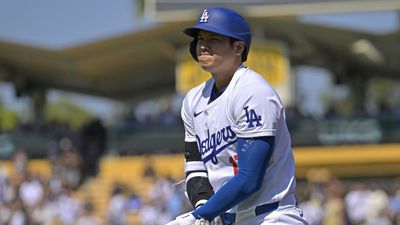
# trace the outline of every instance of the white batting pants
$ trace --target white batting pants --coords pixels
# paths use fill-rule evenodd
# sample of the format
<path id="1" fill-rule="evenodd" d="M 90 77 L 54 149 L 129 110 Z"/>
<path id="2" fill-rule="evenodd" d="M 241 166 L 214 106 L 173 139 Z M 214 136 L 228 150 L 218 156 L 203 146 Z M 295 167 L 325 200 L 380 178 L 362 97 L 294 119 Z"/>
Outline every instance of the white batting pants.
<path id="1" fill-rule="evenodd" d="M 234 225 L 271 225 L 269 224 L 278 225 L 308 225 L 308 222 L 304 219 L 303 214 L 301 210 L 295 206 L 295 201 L 294 196 L 290 196 L 285 198 L 282 205 L 281 203 L 278 208 L 274 211 L 256 216 L 253 209 L 245 212 L 240 212 L 236 214 L 236 219 Z"/>

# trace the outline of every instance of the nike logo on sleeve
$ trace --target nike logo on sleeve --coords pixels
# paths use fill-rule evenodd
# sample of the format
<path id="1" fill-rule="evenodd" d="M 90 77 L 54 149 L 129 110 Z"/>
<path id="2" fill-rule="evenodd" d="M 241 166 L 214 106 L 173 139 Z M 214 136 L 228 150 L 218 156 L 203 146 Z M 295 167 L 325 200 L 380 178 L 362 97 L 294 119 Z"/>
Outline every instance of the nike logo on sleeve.
<path id="1" fill-rule="evenodd" d="M 196 117 L 203 113 L 205 111 L 201 111 L 197 113 L 195 111 L 194 113 L 194 117 Z"/>

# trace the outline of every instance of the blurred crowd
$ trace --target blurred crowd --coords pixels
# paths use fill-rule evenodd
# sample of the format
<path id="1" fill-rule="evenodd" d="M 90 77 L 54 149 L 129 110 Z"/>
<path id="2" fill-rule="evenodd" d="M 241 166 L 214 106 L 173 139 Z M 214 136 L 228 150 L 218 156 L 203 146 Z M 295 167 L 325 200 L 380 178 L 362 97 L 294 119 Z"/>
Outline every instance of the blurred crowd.
<path id="1" fill-rule="evenodd" d="M 191 210 L 191 206 L 184 194 L 184 182 L 175 180 L 167 176 L 158 176 L 150 163 L 146 165 L 140 179 L 150 181 L 150 186 L 143 195 L 135 192 L 135 187 L 129 186 L 127 181 L 114 183 L 110 190 L 106 213 L 102 215 L 96 212 L 96 206 L 92 198 L 88 196 L 79 197 L 75 194 L 80 188 L 78 179 L 70 174 L 80 175 L 72 170 L 77 169 L 73 155 L 65 155 L 62 160 L 55 162 L 51 175 L 46 177 L 30 172 L 27 166 L 29 159 L 23 151 L 18 151 L 13 158 L 13 173 L 8 173 L 4 170 L 0 170 L 0 225 L 125 225 L 131 224 L 150 225 L 163 225 L 168 221 L 183 213 Z M 303 211 L 311 225 L 392 225 L 400 224 L 400 178 L 395 179 L 343 180 L 330 178 L 324 181 L 316 182 L 299 181 L 297 197 L 299 206 Z M 128 219 L 133 215 L 137 219 L 135 223 Z"/>
<path id="2" fill-rule="evenodd" d="M 297 193 L 299 207 L 303 210 L 304 215 L 311 225 L 395 225 L 400 224 L 400 179 L 381 182 L 381 180 L 357 181 L 346 181 L 333 178 L 323 182 L 317 183 L 302 181 Z M 140 206 L 136 209 L 140 217 L 140 225 L 163 225 L 168 221 L 183 213 L 191 210 L 191 206 L 184 194 L 184 182 L 178 182 L 169 178 L 159 177 L 154 184 L 145 197 Z M 128 210 L 121 210 L 119 215 L 131 212 Z M 120 197 L 128 201 L 129 196 Z M 118 223 L 111 224 L 127 224 L 122 221 Z"/>
<path id="3" fill-rule="evenodd" d="M 18 150 L 13 157 L 13 168 L 12 173 L 7 173 L 5 169 L 1 167 L 0 174 L 0 225 L 36 225 L 65 224 L 63 225 L 82 224 L 100 224 L 95 222 L 97 219 L 93 213 L 93 206 L 90 201 L 85 202 L 81 205 L 75 200 L 72 194 L 75 190 L 79 188 L 78 184 L 79 174 L 70 171 L 79 168 L 75 165 L 71 164 L 74 160 L 71 155 L 66 155 L 63 159 L 56 162 L 53 166 L 51 176 L 45 177 L 38 173 L 31 172 L 28 168 L 29 159 L 23 150 Z M 94 221 L 89 223 L 83 221 Z"/>
<path id="4" fill-rule="evenodd" d="M 304 187 L 298 189 L 299 193 L 299 206 L 303 211 L 304 215 L 311 225 L 343 225 L 393 225 L 400 224 L 400 179 L 394 179 L 390 182 L 383 182 L 379 180 L 359 181 L 346 181 L 335 179 L 330 179 L 322 183 L 309 183 Z"/>
<path id="5" fill-rule="evenodd" d="M 47 145 L 47 158 L 41 158 L 46 161 L 51 165 L 51 170 L 48 176 L 28 170 L 29 159 L 32 151 L 26 152 L 23 147 L 16 147 L 9 161 L 12 161 L 12 173 L 6 170 L 4 166 L 0 164 L 0 225 L 50 225 L 54 224 L 67 225 L 92 225 L 101 224 L 101 220 L 94 214 L 95 211 L 92 199 L 88 198 L 83 201 L 78 201 L 73 194 L 88 180 L 97 176 L 99 169 L 99 163 L 101 158 L 105 152 L 107 136 L 106 129 L 100 120 L 94 119 L 83 126 L 78 132 L 74 132 L 67 127 L 63 128 L 59 126 L 49 127 L 45 128 L 53 131 L 52 137 Z M 33 127 L 24 129 L 24 130 L 37 129 Z M 42 125 L 39 129 L 45 129 Z M 32 132 L 34 138 L 36 138 Z"/>
<path id="6" fill-rule="evenodd" d="M 110 190 L 106 215 L 99 215 L 94 200 L 89 193 L 82 191 L 85 196 L 77 195 L 83 186 L 79 182 L 80 178 L 79 167 L 76 163 L 79 156 L 67 151 L 60 159 L 52 162 L 52 170 L 49 177 L 30 171 L 28 165 L 30 160 L 24 150 L 18 150 L 13 157 L 11 172 L 0 164 L 0 225 L 116 225 L 133 224 L 128 219 L 129 215 L 134 215 L 141 224 L 163 224 L 185 211 L 190 210 L 185 199 L 183 183 L 175 184 L 172 178 L 163 178 L 157 177 L 151 165 L 143 170 L 143 179 L 149 180 L 151 184 L 147 194 L 143 197 L 136 194 L 133 188 L 123 182 L 116 182 Z"/>

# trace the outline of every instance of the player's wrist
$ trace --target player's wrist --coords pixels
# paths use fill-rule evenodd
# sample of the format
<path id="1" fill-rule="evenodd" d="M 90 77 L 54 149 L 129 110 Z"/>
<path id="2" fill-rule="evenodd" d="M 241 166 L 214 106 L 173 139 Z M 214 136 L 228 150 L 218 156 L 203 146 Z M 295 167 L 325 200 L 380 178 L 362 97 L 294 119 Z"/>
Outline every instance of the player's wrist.
<path id="1" fill-rule="evenodd" d="M 212 224 L 211 222 L 203 218 L 198 218 L 192 213 L 194 212 L 189 212 L 179 216 L 174 220 L 166 224 L 167 225 L 208 225 Z"/>
<path id="2" fill-rule="evenodd" d="M 197 213 L 195 209 L 194 212 L 193 210 L 191 214 L 197 219 L 201 219 L 202 218 L 198 213 L 198 211 Z"/>
<path id="3" fill-rule="evenodd" d="M 198 210 L 194 210 L 193 212 L 192 210 L 192 214 L 196 219 L 197 220 L 206 220 L 207 222 L 211 222 L 212 220 L 211 218 L 211 220 L 204 217 L 200 215 L 197 211 Z"/>

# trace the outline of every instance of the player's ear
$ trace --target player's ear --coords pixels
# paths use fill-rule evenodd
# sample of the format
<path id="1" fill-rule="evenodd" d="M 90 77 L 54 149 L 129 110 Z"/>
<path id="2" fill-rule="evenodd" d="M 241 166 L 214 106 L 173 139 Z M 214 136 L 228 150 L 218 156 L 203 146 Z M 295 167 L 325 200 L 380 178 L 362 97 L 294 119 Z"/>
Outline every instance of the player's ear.
<path id="1" fill-rule="evenodd" d="M 242 41 L 235 41 L 233 45 L 235 54 L 239 56 L 240 55 L 244 52 L 245 46 L 244 42 Z"/>

